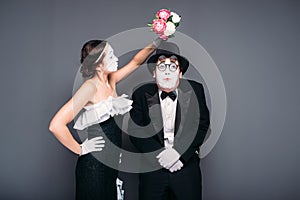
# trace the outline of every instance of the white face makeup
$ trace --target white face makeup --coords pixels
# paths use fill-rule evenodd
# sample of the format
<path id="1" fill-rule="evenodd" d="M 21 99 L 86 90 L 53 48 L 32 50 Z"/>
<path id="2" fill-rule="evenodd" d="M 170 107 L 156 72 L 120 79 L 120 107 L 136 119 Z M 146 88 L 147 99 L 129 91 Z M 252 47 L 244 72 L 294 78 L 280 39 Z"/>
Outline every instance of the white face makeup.
<path id="1" fill-rule="evenodd" d="M 112 72 L 117 71 L 118 63 L 118 59 L 114 54 L 113 49 L 108 43 L 107 45 L 106 54 L 104 58 L 104 62 L 106 65 L 106 70 Z"/>
<path id="2" fill-rule="evenodd" d="M 159 66 L 161 65 L 158 65 L 155 70 L 156 76 L 156 82 L 159 86 L 160 88 L 165 89 L 174 89 L 176 86 L 179 80 L 180 72 L 179 67 L 174 71 L 175 68 L 174 68 L 170 70 L 170 66 L 171 68 L 173 64 L 169 58 L 166 58 L 164 62 L 168 67 L 165 68 L 164 71 L 159 70 Z"/>

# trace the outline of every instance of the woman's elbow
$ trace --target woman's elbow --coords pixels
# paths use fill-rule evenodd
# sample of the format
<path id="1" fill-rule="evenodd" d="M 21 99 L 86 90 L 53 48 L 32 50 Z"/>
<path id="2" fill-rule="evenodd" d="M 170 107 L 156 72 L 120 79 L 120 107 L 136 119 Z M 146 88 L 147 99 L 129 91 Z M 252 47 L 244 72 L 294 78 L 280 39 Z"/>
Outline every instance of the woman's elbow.
<path id="1" fill-rule="evenodd" d="M 55 133 L 55 131 L 56 133 L 59 125 L 57 124 L 58 123 L 52 120 L 50 123 L 48 129 L 49 127 L 49 131 L 53 133 L 54 135 Z"/>

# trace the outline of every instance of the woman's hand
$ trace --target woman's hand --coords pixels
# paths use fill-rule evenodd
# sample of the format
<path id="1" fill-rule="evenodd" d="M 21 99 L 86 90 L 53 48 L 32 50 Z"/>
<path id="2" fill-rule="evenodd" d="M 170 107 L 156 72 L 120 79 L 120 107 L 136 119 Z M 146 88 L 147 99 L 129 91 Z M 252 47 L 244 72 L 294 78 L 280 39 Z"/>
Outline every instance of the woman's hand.
<path id="1" fill-rule="evenodd" d="M 98 151 L 102 151 L 103 147 L 104 149 L 105 143 L 104 145 L 105 141 L 103 138 L 104 137 L 98 136 L 100 137 L 91 138 L 93 139 L 88 140 L 88 138 L 80 145 L 81 147 L 81 151 L 79 155 L 83 155 L 93 152 Z"/>
<path id="2" fill-rule="evenodd" d="M 157 48 L 159 47 L 163 39 L 159 37 L 158 37 L 153 41 L 153 45 Z M 165 39 L 165 41 L 166 41 L 166 40 Z"/>

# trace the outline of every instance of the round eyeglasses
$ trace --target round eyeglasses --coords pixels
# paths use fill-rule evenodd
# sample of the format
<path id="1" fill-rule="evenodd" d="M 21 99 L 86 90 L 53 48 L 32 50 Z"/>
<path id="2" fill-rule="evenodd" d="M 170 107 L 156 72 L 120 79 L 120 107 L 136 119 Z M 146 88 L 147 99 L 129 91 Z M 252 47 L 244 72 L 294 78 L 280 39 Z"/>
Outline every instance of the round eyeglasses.
<path id="1" fill-rule="evenodd" d="M 169 58 L 167 58 L 163 56 L 159 57 L 159 58 L 156 66 L 159 71 L 165 71 L 169 66 L 169 70 L 172 72 L 174 72 L 178 69 L 179 65 L 178 61 L 176 56 L 172 56 Z"/>

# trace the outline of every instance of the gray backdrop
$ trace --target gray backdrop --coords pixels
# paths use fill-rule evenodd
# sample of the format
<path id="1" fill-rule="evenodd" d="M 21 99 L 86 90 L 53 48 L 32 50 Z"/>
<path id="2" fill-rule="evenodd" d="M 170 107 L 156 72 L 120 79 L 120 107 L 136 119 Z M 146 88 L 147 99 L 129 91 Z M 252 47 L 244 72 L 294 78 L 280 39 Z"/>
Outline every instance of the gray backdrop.
<path id="1" fill-rule="evenodd" d="M 48 130 L 49 121 L 60 107 L 71 97 L 74 78 L 79 65 L 80 48 L 86 40 L 97 38 L 102 39 L 126 30 L 143 26 L 152 19 L 154 12 L 162 8 L 170 8 L 184 16 L 179 30 L 197 41 L 207 50 L 218 66 L 224 81 L 228 102 L 227 115 L 224 128 L 219 140 L 211 153 L 203 159 L 201 164 L 203 176 L 203 200 L 292 200 L 300 199 L 300 176 L 298 171 L 300 167 L 299 148 L 299 130 L 300 96 L 299 92 L 300 58 L 300 29 L 299 25 L 300 13 L 300 0 L 265 1 L 201 0 L 139 1 L 87 1 L 28 1 L 0 0 L 1 88 L 1 120 L 0 163 L 0 199 L 74 199 L 74 171 L 77 157 L 61 145 Z M 121 174 L 125 179 L 126 199 L 135 200 L 137 195 L 136 175 L 128 174 Z"/>

